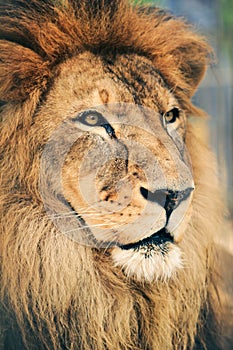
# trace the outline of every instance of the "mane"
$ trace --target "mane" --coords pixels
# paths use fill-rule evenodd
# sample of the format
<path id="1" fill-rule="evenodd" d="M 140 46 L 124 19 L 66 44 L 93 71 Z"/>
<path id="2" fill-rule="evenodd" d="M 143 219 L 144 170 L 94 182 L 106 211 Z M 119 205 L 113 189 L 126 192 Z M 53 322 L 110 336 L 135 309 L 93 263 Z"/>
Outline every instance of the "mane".
<path id="1" fill-rule="evenodd" d="M 24 99 L 36 89 L 40 88 L 41 92 L 46 90 L 53 79 L 56 68 L 63 61 L 84 51 L 90 51 L 104 56 L 108 53 L 113 57 L 116 53 L 131 52 L 141 54 L 151 59 L 169 86 L 184 100 L 190 97 L 194 86 L 197 82 L 193 80 L 194 75 L 201 80 L 200 72 L 204 72 L 207 63 L 209 59 L 210 49 L 205 40 L 198 35 L 183 21 L 174 18 L 169 14 L 156 7 L 151 12 L 146 8 L 133 7 L 124 0 L 111 1 L 107 0 L 97 1 L 44 1 L 32 0 L 28 1 L 22 0 L 15 1 L 11 0 L 0 4 L 0 22 L 1 56 L 4 63 L 8 63 L 8 67 L 0 75 L 1 89 L 1 100 L 7 100 Z M 9 58 L 8 53 L 13 50 L 15 55 L 13 60 Z M 9 74 L 13 67 L 14 74 Z M 188 76 L 192 74 L 192 80 Z"/>
<path id="2" fill-rule="evenodd" d="M 123 273 L 111 264 L 110 256 L 94 249 L 79 246 L 57 231 L 46 214 L 38 190 L 38 168 L 43 145 L 37 143 L 37 135 L 31 137 L 29 131 L 40 104 L 46 99 L 46 95 L 58 74 L 61 63 L 85 51 L 89 51 L 104 57 L 111 57 L 123 53 L 136 53 L 149 58 L 188 114 L 203 115 L 202 111 L 192 105 L 190 98 L 203 75 L 210 58 L 211 50 L 203 38 L 192 30 L 188 24 L 155 7 L 152 12 L 146 8 L 134 7 L 123 0 L 79 1 L 9 0 L 0 4 L 0 98 L 2 102 L 1 125 L 1 168 L 3 172 L 0 202 L 3 224 L 1 238 L 1 298 L 7 306 L 8 312 L 15 316 L 24 338 L 30 349 L 52 349 L 73 348 L 92 349 L 175 349 L 177 344 L 182 344 L 182 348 L 192 348 L 195 342 L 204 348 L 210 346 L 217 336 L 207 329 L 207 320 L 215 324 L 219 311 L 216 289 L 217 277 L 214 266 L 215 257 L 212 236 L 221 223 L 221 205 L 216 182 L 209 179 L 216 179 L 214 159 L 202 140 L 195 136 L 189 124 L 187 140 L 192 159 L 197 188 L 194 195 L 192 219 L 187 230 L 186 238 L 181 245 L 185 255 L 185 268 L 178 271 L 175 277 L 167 282 L 159 281 L 151 285 L 128 280 Z M 15 327 L 7 316 L 3 321 L 4 327 Z M 16 343 L 21 344 L 16 331 Z"/>

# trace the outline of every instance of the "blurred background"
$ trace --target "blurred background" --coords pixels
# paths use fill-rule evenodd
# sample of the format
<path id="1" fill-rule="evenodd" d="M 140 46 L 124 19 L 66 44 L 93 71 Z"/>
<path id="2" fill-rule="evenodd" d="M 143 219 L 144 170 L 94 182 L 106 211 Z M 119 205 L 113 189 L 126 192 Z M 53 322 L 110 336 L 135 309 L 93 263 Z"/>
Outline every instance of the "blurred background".
<path id="1" fill-rule="evenodd" d="M 231 219 L 233 218 L 233 0 L 155 0 L 149 1 L 145 0 L 139 2 L 145 4 L 152 4 L 167 9 L 176 15 L 184 17 L 195 26 L 198 32 L 206 36 L 209 43 L 214 49 L 216 56 L 216 62 L 208 71 L 204 80 L 198 90 L 193 99 L 194 103 L 206 111 L 212 117 L 209 121 L 211 142 L 211 145 L 217 155 L 222 183 L 224 189 L 227 197 L 228 209 L 225 215 Z"/>

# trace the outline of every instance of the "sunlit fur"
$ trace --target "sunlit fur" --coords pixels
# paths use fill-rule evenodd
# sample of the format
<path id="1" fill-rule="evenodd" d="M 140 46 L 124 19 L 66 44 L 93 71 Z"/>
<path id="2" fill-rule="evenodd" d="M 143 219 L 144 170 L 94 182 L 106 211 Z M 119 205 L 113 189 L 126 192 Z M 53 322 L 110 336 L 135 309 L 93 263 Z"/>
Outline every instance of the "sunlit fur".
<path id="1" fill-rule="evenodd" d="M 17 1 L 9 0 L 0 4 L 0 99 L 5 102 L 1 114 L 1 245 L 1 319 L 2 326 L 0 346 L 4 349 L 22 349 L 26 346 L 30 349 L 128 350 L 151 349 L 157 350 L 192 349 L 195 343 L 197 349 L 220 349 L 219 343 L 220 335 L 217 325 L 220 320 L 218 294 L 213 237 L 218 233 L 221 223 L 222 207 L 219 197 L 214 160 L 204 140 L 197 132 L 194 125 L 189 122 L 186 142 L 192 161 L 196 189 L 192 205 L 193 213 L 180 246 L 183 264 L 170 279 L 168 272 L 162 280 L 138 282 L 115 265 L 110 252 L 80 246 L 56 230 L 44 209 L 38 189 L 39 162 L 43 147 L 47 140 L 44 135 L 50 124 L 32 137 L 29 130 L 40 117 L 39 103 L 43 104 L 55 78 L 59 73 L 59 63 L 88 49 L 103 56 L 107 52 L 136 52 L 149 58 L 154 64 L 189 116 L 204 114 L 191 104 L 190 98 L 203 74 L 208 60 L 209 49 L 204 40 L 196 34 L 184 23 L 156 10 L 152 14 L 134 9 L 123 1 L 62 1 L 55 9 L 51 1 L 21 0 Z"/>

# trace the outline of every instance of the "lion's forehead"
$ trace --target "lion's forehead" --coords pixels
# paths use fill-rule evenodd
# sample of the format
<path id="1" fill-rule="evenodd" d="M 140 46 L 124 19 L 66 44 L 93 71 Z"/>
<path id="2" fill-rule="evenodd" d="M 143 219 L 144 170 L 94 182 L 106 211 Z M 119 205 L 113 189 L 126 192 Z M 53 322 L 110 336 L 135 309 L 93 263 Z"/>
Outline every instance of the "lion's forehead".
<path id="1" fill-rule="evenodd" d="M 84 53 L 76 57 L 68 60 L 59 67 L 59 71 L 53 85 L 53 87 L 47 97 L 46 106 L 47 111 L 51 108 L 57 107 L 57 115 L 65 116 L 74 115 L 77 111 L 101 104 L 106 103 L 124 102 L 128 103 L 141 104 L 159 111 L 166 111 L 169 105 L 175 104 L 175 98 L 165 84 L 161 75 L 152 64 L 149 59 L 133 54 L 121 54 L 114 58 L 102 58 L 91 53 Z"/>

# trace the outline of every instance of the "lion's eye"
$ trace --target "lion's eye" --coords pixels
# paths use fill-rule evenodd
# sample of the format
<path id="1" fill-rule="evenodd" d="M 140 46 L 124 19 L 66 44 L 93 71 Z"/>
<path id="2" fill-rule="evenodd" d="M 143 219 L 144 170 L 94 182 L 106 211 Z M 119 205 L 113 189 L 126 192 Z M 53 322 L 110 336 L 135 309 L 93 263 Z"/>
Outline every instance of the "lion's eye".
<path id="1" fill-rule="evenodd" d="M 86 111 L 82 113 L 81 116 L 79 116 L 77 120 L 82 123 L 89 126 L 100 126 L 106 123 L 106 121 L 103 116 L 99 112 L 95 111 Z"/>
<path id="2" fill-rule="evenodd" d="M 166 123 L 166 124 L 170 124 L 175 122 L 179 117 L 180 112 L 178 108 L 177 109 L 176 107 L 172 109 L 164 114 L 164 119 Z"/>
<path id="3" fill-rule="evenodd" d="M 99 120 L 99 117 L 96 115 L 90 114 L 92 115 L 89 115 L 85 117 L 85 122 L 90 125 L 97 125 Z"/>
<path id="4" fill-rule="evenodd" d="M 116 138 L 115 132 L 113 128 L 107 121 L 102 114 L 96 111 L 91 110 L 87 110 L 78 115 L 78 117 L 72 119 L 90 127 L 100 126 L 104 128 L 109 136 L 112 138 Z"/>

